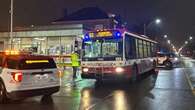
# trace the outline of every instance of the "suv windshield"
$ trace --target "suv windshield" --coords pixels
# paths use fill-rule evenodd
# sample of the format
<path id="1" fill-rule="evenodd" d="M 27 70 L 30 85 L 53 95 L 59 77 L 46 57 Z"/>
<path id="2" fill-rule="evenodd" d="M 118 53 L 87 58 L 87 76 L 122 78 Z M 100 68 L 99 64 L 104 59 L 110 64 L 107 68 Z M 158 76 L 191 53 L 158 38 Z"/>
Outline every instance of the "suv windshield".
<path id="1" fill-rule="evenodd" d="M 83 55 L 84 53 L 83 57 L 85 58 L 89 58 L 104 57 L 121 57 L 122 55 L 122 39 L 105 39 L 103 40 L 93 40 L 84 42 L 83 49 L 84 47 L 84 51 Z"/>
<path id="2" fill-rule="evenodd" d="M 171 58 L 177 57 L 177 55 L 173 53 L 160 53 L 156 55 L 158 56 L 156 57 L 166 57 L 164 56 Z"/>

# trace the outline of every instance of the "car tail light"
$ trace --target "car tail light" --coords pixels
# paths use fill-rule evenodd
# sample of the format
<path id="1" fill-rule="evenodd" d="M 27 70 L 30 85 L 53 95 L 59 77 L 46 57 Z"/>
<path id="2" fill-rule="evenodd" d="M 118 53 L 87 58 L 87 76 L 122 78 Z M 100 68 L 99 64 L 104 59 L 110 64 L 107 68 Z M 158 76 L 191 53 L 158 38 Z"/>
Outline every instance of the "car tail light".
<path id="1" fill-rule="evenodd" d="M 23 78 L 23 74 L 20 72 L 14 72 L 12 73 L 13 79 L 17 82 L 21 82 Z"/>

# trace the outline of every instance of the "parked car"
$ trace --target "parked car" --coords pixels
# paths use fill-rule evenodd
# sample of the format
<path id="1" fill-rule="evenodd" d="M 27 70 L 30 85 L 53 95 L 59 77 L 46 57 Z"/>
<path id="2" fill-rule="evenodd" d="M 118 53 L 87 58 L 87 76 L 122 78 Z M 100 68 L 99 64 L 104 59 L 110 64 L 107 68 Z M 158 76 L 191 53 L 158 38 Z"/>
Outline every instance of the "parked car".
<path id="1" fill-rule="evenodd" d="M 160 66 L 165 66 L 167 68 L 172 68 L 172 67 L 180 62 L 180 60 L 179 56 L 173 53 L 158 52 L 157 55 L 157 65 Z"/>

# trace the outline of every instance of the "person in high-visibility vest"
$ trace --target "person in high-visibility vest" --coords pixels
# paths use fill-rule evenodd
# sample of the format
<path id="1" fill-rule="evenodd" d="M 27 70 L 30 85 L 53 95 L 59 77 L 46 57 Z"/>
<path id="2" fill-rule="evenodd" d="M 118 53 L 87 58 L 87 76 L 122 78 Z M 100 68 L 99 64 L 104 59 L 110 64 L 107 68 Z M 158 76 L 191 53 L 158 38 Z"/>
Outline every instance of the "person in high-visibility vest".
<path id="1" fill-rule="evenodd" d="M 76 77 L 77 70 L 80 65 L 79 59 L 79 55 L 76 53 L 72 53 L 71 55 L 71 59 L 73 71 L 73 79 L 77 78 Z"/>

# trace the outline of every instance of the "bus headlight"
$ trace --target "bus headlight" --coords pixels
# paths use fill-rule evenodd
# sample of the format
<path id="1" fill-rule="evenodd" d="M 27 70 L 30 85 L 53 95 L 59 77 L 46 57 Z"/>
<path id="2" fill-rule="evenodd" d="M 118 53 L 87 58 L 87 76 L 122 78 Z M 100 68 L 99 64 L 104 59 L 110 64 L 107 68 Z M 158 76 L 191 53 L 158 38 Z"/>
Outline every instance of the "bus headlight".
<path id="1" fill-rule="evenodd" d="M 178 58 L 174 58 L 175 61 L 178 61 Z"/>
<path id="2" fill-rule="evenodd" d="M 120 67 L 118 67 L 114 70 L 118 73 L 120 73 L 124 72 L 124 69 Z"/>
<path id="3" fill-rule="evenodd" d="M 87 68 L 83 68 L 83 72 L 88 72 L 90 70 Z"/>

